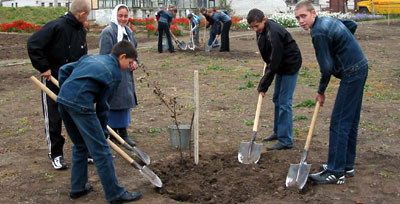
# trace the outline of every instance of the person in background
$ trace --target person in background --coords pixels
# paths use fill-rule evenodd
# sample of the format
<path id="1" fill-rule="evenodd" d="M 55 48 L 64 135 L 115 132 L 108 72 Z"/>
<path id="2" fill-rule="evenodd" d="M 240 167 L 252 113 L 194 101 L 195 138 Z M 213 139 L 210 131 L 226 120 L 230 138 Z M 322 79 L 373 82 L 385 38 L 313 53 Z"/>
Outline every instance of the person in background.
<path id="1" fill-rule="evenodd" d="M 214 20 L 211 16 L 208 15 L 207 10 L 206 8 L 201 8 L 200 11 L 201 14 L 205 17 L 208 22 L 207 26 L 205 27 L 209 28 L 211 25 L 210 33 L 209 31 L 210 37 L 209 35 L 208 47 L 209 45 L 210 47 L 214 41 L 214 44 L 213 47 L 219 47 L 220 45 L 218 39 L 216 40 L 215 39 L 216 37 L 217 27 L 218 27 Z"/>
<path id="2" fill-rule="evenodd" d="M 125 41 L 121 41 L 112 48 L 111 54 L 105 55 L 86 55 L 82 57 L 76 62 L 63 65 L 60 69 L 58 81 L 60 85 L 60 91 L 57 98 L 59 105 L 59 111 L 69 136 L 73 144 L 72 153 L 72 162 L 70 188 L 69 198 L 76 199 L 89 193 L 93 188 L 88 182 L 88 165 L 87 160 L 89 153 L 93 158 L 103 189 L 107 201 L 113 204 L 138 200 L 142 195 L 140 191 L 130 192 L 126 191 L 118 182 L 110 146 L 106 140 L 109 135 L 107 128 L 107 124 L 109 108 L 109 103 L 114 93 L 122 79 L 121 71 L 125 70 L 132 66 L 137 57 L 137 52 L 131 42 Z"/>
<path id="3" fill-rule="evenodd" d="M 82 56 L 87 54 L 86 31 L 83 25 L 87 19 L 91 9 L 89 1 L 85 0 L 73 0 L 69 11 L 63 16 L 46 24 L 29 38 L 27 44 L 28 53 L 33 66 L 36 69 L 41 73 L 42 82 L 52 91 L 58 95 L 59 88 L 49 81 L 52 75 L 57 80 L 59 68 L 65 64 L 76 61 Z M 42 91 L 42 101 L 45 126 L 45 132 L 49 151 L 48 155 L 52 162 L 53 167 L 58 170 L 67 168 L 67 163 L 65 162 L 63 148 L 66 139 L 61 135 L 62 125 L 62 120 L 59 114 L 57 103 L 54 101 Z"/>
<path id="4" fill-rule="evenodd" d="M 257 9 L 252 9 L 248 14 L 247 19 L 248 25 L 257 33 L 257 43 L 264 62 L 268 64 L 265 70 L 264 76 L 261 79 L 257 90 L 264 96 L 275 77 L 275 86 L 273 96 L 273 101 L 275 105 L 274 124 L 274 129 L 272 135 L 263 140 L 266 141 L 279 140 L 276 144 L 266 148 L 269 150 L 276 150 L 291 149 L 293 146 L 293 120 L 292 107 L 293 95 L 295 90 L 299 69 L 301 68 L 302 60 L 301 53 L 296 42 L 288 31 L 279 24 L 267 18 L 261 10 Z"/>
<path id="5" fill-rule="evenodd" d="M 158 28 L 158 33 L 159 31 L 158 40 L 158 52 L 161 53 L 163 52 L 162 43 L 163 33 L 165 32 L 167 40 L 168 48 L 169 52 L 173 53 L 175 50 L 173 44 L 172 44 L 170 27 L 171 25 L 172 19 L 176 17 L 177 10 L 175 6 L 171 5 L 170 5 L 168 9 L 169 10 L 163 10 L 163 9 L 157 12 L 158 17 L 159 15 Z"/>
<path id="6" fill-rule="evenodd" d="M 110 108 L 108 125 L 124 139 L 130 146 L 135 146 L 136 144 L 129 136 L 127 129 L 131 121 L 131 109 L 137 106 L 137 99 L 136 95 L 133 71 L 137 68 L 138 64 L 137 57 L 136 59 L 130 68 L 122 71 L 122 80 L 117 89 L 110 103 Z M 123 4 L 119 4 L 113 9 L 110 24 L 101 32 L 99 45 L 100 47 L 100 54 L 110 54 L 113 46 L 117 43 L 123 40 L 129 41 L 137 49 L 137 42 L 131 29 L 127 25 L 129 17 L 129 11 L 127 6 Z"/>
<path id="7" fill-rule="evenodd" d="M 201 21 L 200 17 L 196 15 L 193 13 L 189 13 L 188 16 L 188 18 L 191 24 L 192 29 L 191 30 L 194 36 L 194 44 L 199 47 L 199 37 L 200 25 Z"/>
<path id="8" fill-rule="evenodd" d="M 302 0 L 295 5 L 295 16 L 300 26 L 305 30 L 311 30 L 311 36 L 321 75 L 319 86 L 315 100 L 323 106 L 325 99 L 325 91 L 332 75 L 340 79 L 340 82 L 330 121 L 328 161 L 320 166 L 320 172 L 312 174 L 308 178 L 318 184 L 341 184 L 345 183 L 345 176 L 354 177 L 354 167 L 357 147 L 358 127 L 360 119 L 364 86 L 368 75 L 368 61 L 363 52 L 354 35 L 357 25 L 354 21 L 348 20 L 340 20 L 329 17 L 318 17 L 316 12 L 311 2 Z"/>
<path id="9" fill-rule="evenodd" d="M 208 14 L 213 18 L 216 23 L 217 27 L 216 35 L 217 39 L 220 34 L 221 36 L 221 43 L 220 52 L 228 52 L 230 51 L 229 34 L 230 27 L 232 23 L 231 18 L 224 12 L 210 8 L 209 10 L 208 8 Z M 222 28 L 222 32 L 220 28 L 220 27 L 220 23 L 221 21 L 223 25 Z"/>

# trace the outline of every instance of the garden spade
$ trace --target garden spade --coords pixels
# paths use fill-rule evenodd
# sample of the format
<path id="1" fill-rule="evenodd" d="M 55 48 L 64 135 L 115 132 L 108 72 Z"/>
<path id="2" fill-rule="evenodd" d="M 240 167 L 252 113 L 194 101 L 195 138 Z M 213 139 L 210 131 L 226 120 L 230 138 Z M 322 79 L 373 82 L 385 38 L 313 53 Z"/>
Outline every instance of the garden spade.
<path id="1" fill-rule="evenodd" d="M 162 186 L 162 182 L 158 176 L 150 169 L 146 166 L 141 166 L 133 159 L 115 144 L 108 138 L 107 141 L 113 150 L 114 150 L 119 154 L 133 166 L 138 169 L 141 174 L 155 186 L 161 188 Z"/>
<path id="2" fill-rule="evenodd" d="M 316 121 L 320 107 L 320 103 L 318 102 L 317 102 L 312 119 L 310 128 L 307 136 L 306 143 L 304 149 L 304 151 L 299 164 L 291 164 L 288 173 L 286 180 L 286 187 L 297 185 L 299 189 L 302 189 L 305 185 L 307 181 L 311 166 L 311 164 L 307 164 L 306 160 L 308 155 L 308 151 L 311 143 L 312 137 L 314 130 Z"/>
<path id="3" fill-rule="evenodd" d="M 146 164 L 149 165 L 150 163 L 150 157 L 144 152 L 137 147 L 132 147 L 127 143 L 114 131 L 108 125 L 107 128 L 112 136 L 118 140 L 125 148 L 131 151 L 136 156 Z M 31 80 L 37 85 L 50 97 L 54 100 L 56 101 L 57 97 L 57 95 L 56 95 L 49 89 L 33 76 L 31 76 Z M 50 80 L 52 83 L 58 87 L 59 87 L 59 83 L 52 75 L 50 79 Z"/>
<path id="4" fill-rule="evenodd" d="M 188 48 L 192 50 L 195 50 L 195 46 L 193 38 L 193 33 L 194 32 L 190 31 L 190 38 L 191 38 L 189 43 L 188 44 Z"/>
<path id="5" fill-rule="evenodd" d="M 205 51 L 208 52 L 212 49 L 213 46 L 217 39 L 217 37 L 216 37 L 210 46 L 207 44 L 205 46 Z"/>
<path id="6" fill-rule="evenodd" d="M 135 146 L 133 147 L 131 146 L 123 139 L 111 128 L 108 125 L 107 128 L 111 135 L 116 139 L 127 149 L 131 151 L 132 151 L 133 155 L 136 156 L 147 165 L 149 165 L 151 161 L 150 162 L 150 157 L 144 152 L 137 147 Z"/>
<path id="7" fill-rule="evenodd" d="M 177 39 L 174 34 L 170 31 L 172 37 L 173 37 L 175 42 L 181 50 L 186 50 L 187 48 L 187 47 L 186 43 Z"/>
<path id="8" fill-rule="evenodd" d="M 257 163 L 260 158 L 262 145 L 255 142 L 255 140 L 258 129 L 259 118 L 260 114 L 263 97 L 260 92 L 258 99 L 257 107 L 255 117 L 253 128 L 253 130 L 250 142 L 246 142 L 242 141 L 240 144 L 238 156 L 238 160 L 239 162 L 244 164 Z"/>

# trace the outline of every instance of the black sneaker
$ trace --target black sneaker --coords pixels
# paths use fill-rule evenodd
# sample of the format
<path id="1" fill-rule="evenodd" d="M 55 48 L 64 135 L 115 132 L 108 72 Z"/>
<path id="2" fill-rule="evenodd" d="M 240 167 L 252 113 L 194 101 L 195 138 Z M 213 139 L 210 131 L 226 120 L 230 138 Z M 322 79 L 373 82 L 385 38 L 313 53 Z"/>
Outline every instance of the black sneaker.
<path id="1" fill-rule="evenodd" d="M 71 199 L 76 199 L 83 196 L 87 194 L 91 191 L 93 190 L 93 188 L 90 184 L 86 184 L 85 187 L 86 188 L 82 191 L 78 192 L 73 192 L 75 193 L 70 192 L 70 195 L 69 193 Z"/>
<path id="2" fill-rule="evenodd" d="M 124 194 L 117 199 L 109 202 L 111 203 L 109 204 L 118 204 L 128 202 L 135 201 L 140 199 L 142 195 L 140 191 L 130 192 L 126 191 Z"/>
<path id="3" fill-rule="evenodd" d="M 281 150 L 290 149 L 294 146 L 290 146 L 284 145 L 283 144 L 279 142 L 277 143 L 276 144 L 266 148 L 268 149 L 266 150 Z"/>
<path id="4" fill-rule="evenodd" d="M 355 172 L 354 168 L 352 169 L 345 169 L 345 176 L 349 177 L 353 177 L 355 176 Z M 324 171 L 327 170 L 327 164 L 321 164 L 320 167 L 320 171 Z"/>
<path id="5" fill-rule="evenodd" d="M 345 182 L 345 176 L 343 175 L 333 175 L 335 174 L 328 172 L 330 171 L 321 171 L 321 172 L 309 175 L 310 180 L 311 180 L 318 184 L 344 184 Z"/>
<path id="6" fill-rule="evenodd" d="M 263 141 L 269 141 L 278 140 L 278 138 L 276 134 L 274 133 L 273 133 L 268 137 L 264 138 Z"/>
<path id="7" fill-rule="evenodd" d="M 57 170 L 67 169 L 67 165 L 63 157 L 64 156 L 58 156 L 52 159 L 52 163 L 53 167 Z"/>

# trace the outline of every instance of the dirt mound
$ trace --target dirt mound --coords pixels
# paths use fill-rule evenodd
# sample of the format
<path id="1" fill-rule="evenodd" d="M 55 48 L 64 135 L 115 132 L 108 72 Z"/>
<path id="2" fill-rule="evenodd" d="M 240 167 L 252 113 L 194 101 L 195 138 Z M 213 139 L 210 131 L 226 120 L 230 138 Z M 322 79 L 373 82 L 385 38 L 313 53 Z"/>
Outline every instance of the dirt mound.
<path id="1" fill-rule="evenodd" d="M 160 191 L 161 194 L 165 194 L 175 200 L 196 203 L 241 203 L 251 199 L 261 194 L 273 194 L 278 191 L 281 198 L 285 197 L 284 180 L 286 176 L 289 163 L 286 158 L 294 156 L 294 152 L 287 151 L 287 156 L 278 158 L 272 153 L 263 153 L 258 164 L 245 165 L 238 162 L 237 157 L 237 152 L 223 153 L 217 153 L 213 155 L 205 156 L 201 157 L 198 165 L 195 165 L 191 160 L 181 164 L 177 158 L 176 162 L 166 161 L 153 165 L 153 167 L 164 183 L 164 187 Z"/>

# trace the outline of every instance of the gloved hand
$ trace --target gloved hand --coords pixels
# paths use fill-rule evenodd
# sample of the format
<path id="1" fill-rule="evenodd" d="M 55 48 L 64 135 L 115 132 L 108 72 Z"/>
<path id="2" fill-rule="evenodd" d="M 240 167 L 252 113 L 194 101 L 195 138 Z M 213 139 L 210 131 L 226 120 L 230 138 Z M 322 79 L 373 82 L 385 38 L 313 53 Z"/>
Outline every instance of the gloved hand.
<path id="1" fill-rule="evenodd" d="M 110 138 L 110 134 L 107 130 L 105 133 L 104 131 L 104 135 L 106 140 Z"/>
<path id="2" fill-rule="evenodd" d="M 212 24 L 207 24 L 206 28 L 208 29 L 211 25 Z"/>

